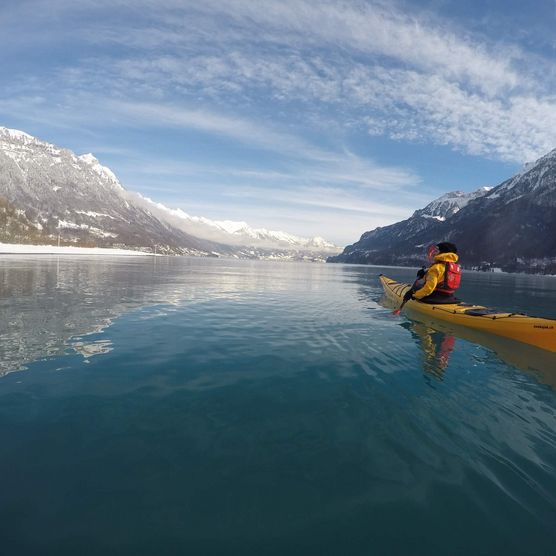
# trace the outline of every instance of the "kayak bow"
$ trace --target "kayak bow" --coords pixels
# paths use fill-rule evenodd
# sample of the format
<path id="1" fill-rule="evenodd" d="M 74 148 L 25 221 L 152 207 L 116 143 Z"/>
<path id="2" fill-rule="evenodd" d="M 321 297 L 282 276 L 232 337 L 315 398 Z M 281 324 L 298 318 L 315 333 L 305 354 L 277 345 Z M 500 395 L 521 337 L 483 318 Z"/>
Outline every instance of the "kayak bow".
<path id="1" fill-rule="evenodd" d="M 410 300 L 404 305 L 407 309 L 435 319 L 448 322 L 457 325 L 504 337 L 556 353 L 556 320 L 529 316 L 522 314 L 498 312 L 487 308 L 483 306 L 471 305 L 465 303 L 436 305 L 423 303 L 415 300 Z M 380 279 L 386 296 L 392 301 L 399 305 L 403 299 L 404 295 L 409 289 L 411 285 L 397 282 L 380 274 Z"/>

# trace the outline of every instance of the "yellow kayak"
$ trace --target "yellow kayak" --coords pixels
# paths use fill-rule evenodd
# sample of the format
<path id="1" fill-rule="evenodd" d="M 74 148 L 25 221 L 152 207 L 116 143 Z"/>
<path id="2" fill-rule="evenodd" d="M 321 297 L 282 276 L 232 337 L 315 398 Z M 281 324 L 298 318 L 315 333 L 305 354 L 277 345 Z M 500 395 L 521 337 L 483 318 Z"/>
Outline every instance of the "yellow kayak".
<path id="1" fill-rule="evenodd" d="M 415 300 L 411 300 L 406 303 L 406 308 L 419 314 L 456 325 L 504 337 L 549 351 L 556 352 L 556 320 L 529 316 L 522 314 L 497 312 L 483 306 L 471 305 L 465 303 L 436 305 L 423 303 Z M 409 284 L 399 283 L 381 274 L 380 279 L 386 296 L 399 307 L 404 295 L 410 288 Z"/>

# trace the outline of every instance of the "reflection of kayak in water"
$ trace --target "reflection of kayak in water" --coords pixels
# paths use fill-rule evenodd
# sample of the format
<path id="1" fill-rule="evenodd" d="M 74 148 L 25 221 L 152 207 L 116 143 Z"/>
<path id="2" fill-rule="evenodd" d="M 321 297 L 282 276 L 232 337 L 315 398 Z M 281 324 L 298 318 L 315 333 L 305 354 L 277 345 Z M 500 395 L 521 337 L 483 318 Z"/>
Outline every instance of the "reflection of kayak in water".
<path id="1" fill-rule="evenodd" d="M 556 320 L 533 317 L 521 314 L 499 312 L 488 308 L 464 303 L 436 305 L 410 300 L 404 306 L 412 313 L 424 317 L 480 332 L 503 337 L 556 353 Z M 409 289 L 410 285 L 397 282 L 381 275 L 380 279 L 386 296 L 399 307 L 405 294 Z"/>
<path id="2" fill-rule="evenodd" d="M 447 366 L 457 337 L 472 343 L 481 345 L 493 351 L 501 360 L 510 365 L 532 374 L 541 382 L 556 389 L 556 352 L 552 352 L 530 345 L 470 328 L 435 319 L 410 309 L 406 312 L 411 319 L 410 323 L 402 323 L 419 341 L 425 356 L 425 370 L 440 378 Z M 396 307 L 391 299 L 383 298 L 383 305 L 389 308 Z M 434 349 L 429 348 L 434 343 Z"/>

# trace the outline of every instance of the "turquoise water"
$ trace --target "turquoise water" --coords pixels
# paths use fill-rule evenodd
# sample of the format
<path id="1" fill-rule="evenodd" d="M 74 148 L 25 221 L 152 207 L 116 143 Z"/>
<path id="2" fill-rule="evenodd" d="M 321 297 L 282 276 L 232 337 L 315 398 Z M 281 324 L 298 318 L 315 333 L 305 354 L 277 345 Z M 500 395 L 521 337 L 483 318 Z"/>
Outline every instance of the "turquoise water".
<path id="1" fill-rule="evenodd" d="M 276 263 L 177 258 L 133 259 L 4 258 L 0 262 L 0 535 L 3 554 L 198 554 L 287 555 L 553 554 L 556 541 L 556 358 L 509 344 L 482 345 L 443 329 L 395 316 L 381 304 L 380 271 L 396 279 L 410 280 L 415 271 L 358 266 Z M 556 318 L 556 278 L 466 273 L 461 296 L 470 301 Z"/>

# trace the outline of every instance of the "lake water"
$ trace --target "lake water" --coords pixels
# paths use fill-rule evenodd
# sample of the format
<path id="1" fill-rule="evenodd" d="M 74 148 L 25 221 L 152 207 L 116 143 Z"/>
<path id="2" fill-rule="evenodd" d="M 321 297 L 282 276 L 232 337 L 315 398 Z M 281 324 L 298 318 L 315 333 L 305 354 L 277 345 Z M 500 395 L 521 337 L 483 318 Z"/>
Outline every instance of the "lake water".
<path id="1" fill-rule="evenodd" d="M 395 279 L 412 280 L 415 270 L 353 266 L 236 261 L 182 258 L 50 258 L 1 257 L 0 268 L 0 551 L 4 554 L 79 554 L 402 555 L 555 554 L 556 540 L 556 359 L 552 355 L 500 343 L 482 345 L 452 332 L 395 316 L 381 304 L 380 271 Z M 556 317 L 556 278 L 466 273 L 460 297 L 499 308 Z"/>

